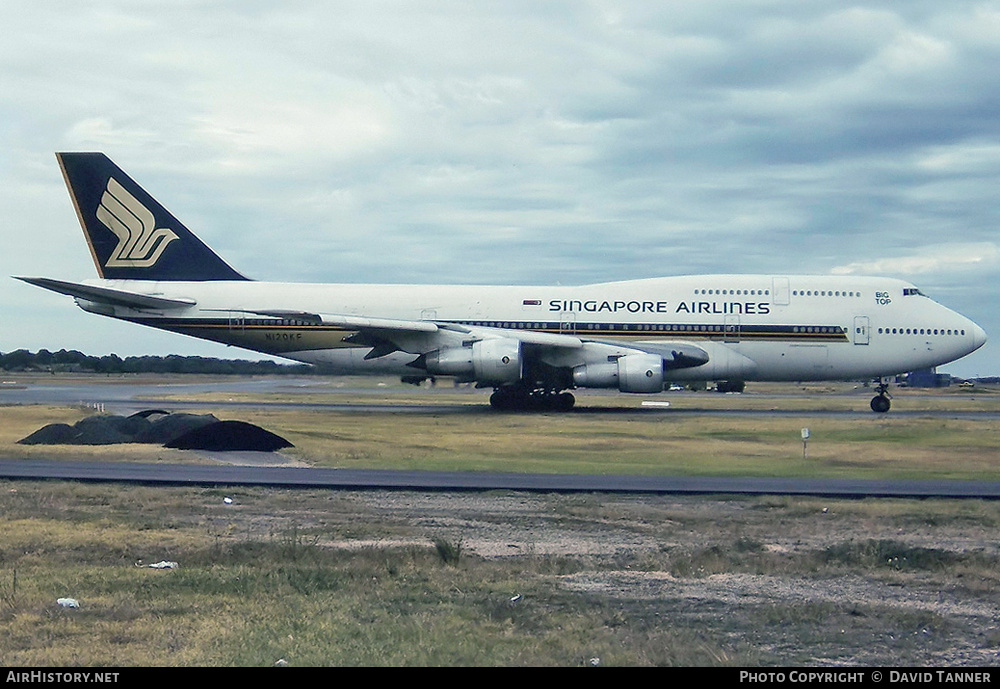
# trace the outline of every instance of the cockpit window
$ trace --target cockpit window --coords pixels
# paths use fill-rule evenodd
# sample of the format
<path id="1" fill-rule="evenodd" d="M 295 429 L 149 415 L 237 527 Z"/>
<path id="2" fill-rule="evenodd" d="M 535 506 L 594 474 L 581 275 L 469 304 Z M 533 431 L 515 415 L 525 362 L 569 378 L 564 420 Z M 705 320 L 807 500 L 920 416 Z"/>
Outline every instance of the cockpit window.
<path id="1" fill-rule="evenodd" d="M 908 288 L 903 288 L 903 295 L 906 296 L 914 295 L 925 296 L 919 289 L 914 287 Z"/>

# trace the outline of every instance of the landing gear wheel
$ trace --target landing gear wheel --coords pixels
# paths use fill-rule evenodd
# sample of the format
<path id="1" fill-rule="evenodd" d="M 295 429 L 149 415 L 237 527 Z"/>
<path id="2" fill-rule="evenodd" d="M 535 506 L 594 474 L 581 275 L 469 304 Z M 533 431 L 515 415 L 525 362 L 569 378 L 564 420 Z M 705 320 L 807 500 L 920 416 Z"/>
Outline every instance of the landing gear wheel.
<path id="1" fill-rule="evenodd" d="M 874 397 L 871 401 L 871 408 L 873 412 L 880 413 L 884 413 L 888 412 L 891 406 L 891 403 L 887 395 L 881 394 Z"/>
<path id="2" fill-rule="evenodd" d="M 490 398 L 490 403 L 493 408 L 500 411 L 512 411 L 517 409 L 521 406 L 518 403 L 518 396 L 511 391 L 506 389 L 500 388 L 493 393 Z"/>
<path id="3" fill-rule="evenodd" d="M 871 410 L 876 413 L 885 413 L 889 411 L 891 404 L 888 392 L 889 386 L 882 378 L 879 378 L 875 389 L 878 395 L 871 400 Z"/>
<path id="4" fill-rule="evenodd" d="M 495 389 L 490 398 L 490 403 L 493 408 L 499 411 L 569 411 L 575 404 L 575 398 L 571 393 L 565 392 L 560 393 L 540 390 L 531 391 L 511 386 Z"/>
<path id="5" fill-rule="evenodd" d="M 575 406 L 575 396 L 568 392 L 564 392 L 556 395 L 556 400 L 555 409 L 559 411 L 569 411 Z"/>

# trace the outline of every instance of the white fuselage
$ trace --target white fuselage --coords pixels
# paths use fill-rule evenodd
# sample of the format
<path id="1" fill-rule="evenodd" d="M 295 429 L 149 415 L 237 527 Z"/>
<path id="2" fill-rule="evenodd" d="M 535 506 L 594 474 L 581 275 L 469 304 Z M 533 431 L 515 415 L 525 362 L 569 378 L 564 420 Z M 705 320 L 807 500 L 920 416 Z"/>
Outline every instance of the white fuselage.
<path id="1" fill-rule="evenodd" d="M 343 373 L 413 373 L 414 352 L 398 351 L 366 359 L 373 347 L 352 341 L 352 329 L 312 323 L 294 317 L 276 318 L 272 313 L 293 308 L 300 312 L 432 322 L 498 329 L 573 335 L 588 343 L 693 343 L 709 354 L 708 364 L 669 371 L 670 380 L 827 380 L 875 377 L 938 366 L 966 355 L 984 344 L 986 335 L 976 323 L 924 296 L 909 282 L 886 278 L 821 276 L 705 275 L 646 279 L 578 286 L 500 286 L 305 284 L 243 281 L 187 282 L 99 281 L 91 284 L 196 301 L 191 307 L 166 311 L 141 310 L 77 300 L 86 310 L 305 362 L 326 364 Z M 547 353 L 549 364 L 573 368 L 590 356 L 608 360 L 606 349 Z"/>

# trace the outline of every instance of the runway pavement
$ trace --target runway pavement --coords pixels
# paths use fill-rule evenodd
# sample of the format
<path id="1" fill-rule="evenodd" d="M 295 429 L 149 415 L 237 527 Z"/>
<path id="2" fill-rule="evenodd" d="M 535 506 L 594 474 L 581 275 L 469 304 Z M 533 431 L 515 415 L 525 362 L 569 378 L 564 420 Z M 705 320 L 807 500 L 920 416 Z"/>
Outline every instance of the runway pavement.
<path id="1" fill-rule="evenodd" d="M 331 390 L 308 379 L 288 378 L 235 379 L 220 382 L 164 383 L 144 382 L 90 382 L 77 380 L 56 383 L 7 385 L 0 384 L 0 404 L 35 404 L 96 406 L 106 412 L 126 414 L 144 409 L 168 407 L 172 411 L 189 411 L 224 408 L 253 408 L 294 409 L 369 414 L 415 414 L 460 415 L 495 414 L 488 402 L 488 395 L 483 391 L 468 390 L 469 398 L 482 404 L 439 403 L 432 391 L 428 391 L 426 404 L 384 402 L 384 397 L 396 394 L 412 394 L 413 390 L 397 388 L 366 388 L 353 391 L 345 388 Z M 638 398 L 634 407 L 593 405 L 575 407 L 570 414 L 627 414 L 689 416 L 808 416 L 834 418 L 871 418 L 866 398 L 860 399 L 856 410 L 736 409 L 677 409 L 669 406 L 669 395 L 663 394 L 658 406 L 643 406 Z M 908 411 L 895 409 L 889 413 L 894 417 L 929 416 L 945 418 L 1000 419 L 1000 411 Z M 255 394 L 281 393 L 282 400 L 235 401 L 215 399 L 208 401 L 176 399 L 180 396 L 210 393 Z M 337 402 L 288 401 L 297 394 L 314 395 L 335 391 Z M 600 399 L 601 392 L 584 391 L 588 397 Z M 366 402 L 374 393 L 383 399 L 376 403 Z M 343 402 L 346 395 L 353 398 Z M 788 398 L 786 394 L 774 398 Z"/>
<path id="2" fill-rule="evenodd" d="M 30 480 L 47 479 L 173 485 L 209 485 L 272 486 L 294 488 L 322 488 L 338 490 L 379 489 L 438 491 L 474 491 L 507 490 L 537 492 L 608 492 L 612 493 L 786 495 L 858 498 L 866 497 L 949 498 L 1000 499 L 1000 483 L 943 481 L 718 477 L 620 476 L 336 469 L 249 465 L 231 466 L 8 459 L 0 461 L 0 478 Z"/>

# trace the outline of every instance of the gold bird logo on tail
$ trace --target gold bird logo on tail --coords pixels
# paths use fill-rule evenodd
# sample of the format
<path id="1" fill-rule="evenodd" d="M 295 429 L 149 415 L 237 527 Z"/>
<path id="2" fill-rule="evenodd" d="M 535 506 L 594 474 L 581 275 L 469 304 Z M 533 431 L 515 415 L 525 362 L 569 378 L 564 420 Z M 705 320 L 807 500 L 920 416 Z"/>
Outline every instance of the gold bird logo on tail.
<path id="1" fill-rule="evenodd" d="M 119 238 L 118 244 L 105 264 L 106 267 L 151 267 L 157 262 L 167 245 L 178 237 L 172 230 L 164 228 L 155 229 L 155 219 L 151 211 L 144 206 L 117 181 L 109 177 L 107 186 L 96 212 L 96 217 Z"/>

